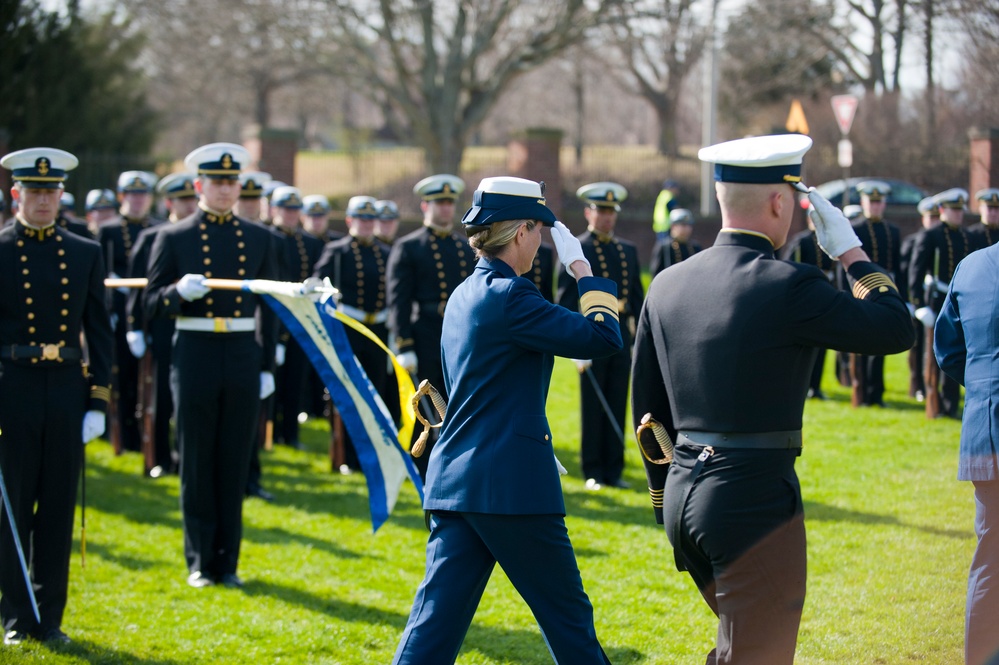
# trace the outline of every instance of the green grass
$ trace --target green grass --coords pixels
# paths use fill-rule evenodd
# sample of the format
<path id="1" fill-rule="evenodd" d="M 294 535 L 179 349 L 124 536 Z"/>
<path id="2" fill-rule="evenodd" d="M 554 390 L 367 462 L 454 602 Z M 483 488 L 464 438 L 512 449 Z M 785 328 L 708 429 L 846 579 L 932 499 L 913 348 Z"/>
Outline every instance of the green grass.
<path id="1" fill-rule="evenodd" d="M 135 453 L 115 457 L 106 442 L 87 447 L 87 568 L 80 568 L 78 520 L 65 628 L 75 642 L 57 649 L 34 643 L 0 649 L 0 663 L 109 663 L 163 665 L 206 663 L 370 664 L 390 662 L 424 569 L 425 528 L 414 489 L 406 486 L 392 519 L 376 534 L 371 534 L 364 479 L 330 474 L 325 453 L 326 426 L 309 422 L 304 453 L 281 447 L 263 455 L 265 485 L 278 496 L 274 504 L 246 501 L 240 574 L 246 582 L 245 590 L 190 589 L 185 583 L 177 478 L 140 478 L 141 459 Z M 809 582 L 796 662 L 800 664 L 961 664 L 966 574 L 974 546 L 971 484 L 955 481 L 959 424 L 948 420 L 927 421 L 920 406 L 897 390 L 907 385 L 903 355 L 887 360 L 890 409 L 851 410 L 847 392 L 826 376 L 828 400 L 806 405 L 805 452 L 798 464 L 805 502 L 809 548 Z M 557 362 L 549 408 L 558 454 L 571 473 L 563 480 L 570 531 L 602 643 L 613 663 L 700 664 L 714 641 L 716 622 L 687 576 L 675 571 L 665 533 L 653 523 L 637 448 L 629 441 L 626 477 L 635 489 L 586 492 L 578 473 L 578 380 L 569 361 Z M 494 572 L 458 660 L 465 665 L 551 663 L 531 613 L 500 570 Z"/>

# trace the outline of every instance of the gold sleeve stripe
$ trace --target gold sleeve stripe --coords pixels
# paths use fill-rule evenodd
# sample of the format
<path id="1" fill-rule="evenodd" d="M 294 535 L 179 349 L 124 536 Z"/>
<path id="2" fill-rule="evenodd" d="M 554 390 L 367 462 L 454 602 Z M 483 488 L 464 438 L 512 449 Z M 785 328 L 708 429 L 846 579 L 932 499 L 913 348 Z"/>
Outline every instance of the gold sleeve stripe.
<path id="1" fill-rule="evenodd" d="M 93 386 L 90 391 L 90 397 L 96 399 L 109 402 L 110 401 L 111 393 L 110 388 L 103 386 Z"/>
<path id="2" fill-rule="evenodd" d="M 602 291 L 589 291 L 580 296 L 580 311 L 585 316 L 598 312 L 603 312 L 611 315 L 616 320 L 618 319 L 617 308 L 618 304 L 617 300 L 612 294 Z"/>
<path id="3" fill-rule="evenodd" d="M 662 508 L 664 500 L 664 489 L 657 490 L 653 490 L 652 488 L 649 488 L 650 497 L 654 508 Z"/>
<path id="4" fill-rule="evenodd" d="M 897 287 L 890 277 L 882 273 L 878 272 L 867 275 L 857 281 L 854 285 L 852 291 L 855 298 L 860 299 L 865 299 L 871 292 L 884 292 L 889 289 L 897 292 Z"/>

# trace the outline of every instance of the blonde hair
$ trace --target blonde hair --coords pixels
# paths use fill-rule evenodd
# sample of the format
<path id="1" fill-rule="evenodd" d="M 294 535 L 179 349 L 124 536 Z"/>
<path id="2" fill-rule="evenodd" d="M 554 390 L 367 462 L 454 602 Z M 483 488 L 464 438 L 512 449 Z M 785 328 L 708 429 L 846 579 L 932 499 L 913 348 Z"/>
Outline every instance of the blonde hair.
<path id="1" fill-rule="evenodd" d="M 471 227 L 466 227 L 466 231 L 469 235 L 469 243 L 474 250 L 477 258 L 494 258 L 499 255 L 506 246 L 512 241 L 521 225 L 527 224 L 528 230 L 532 230 L 539 222 L 533 220 L 519 219 L 499 222 L 475 230 Z"/>

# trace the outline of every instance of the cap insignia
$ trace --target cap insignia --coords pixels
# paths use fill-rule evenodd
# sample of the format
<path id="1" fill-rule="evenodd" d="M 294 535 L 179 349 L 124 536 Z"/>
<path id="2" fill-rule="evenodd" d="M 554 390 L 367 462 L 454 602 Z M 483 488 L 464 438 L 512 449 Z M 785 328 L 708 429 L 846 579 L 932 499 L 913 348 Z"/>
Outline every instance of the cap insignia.
<path id="1" fill-rule="evenodd" d="M 49 171 L 49 163 L 47 159 L 43 157 L 39 158 L 36 164 L 36 167 L 40 175 L 45 176 Z"/>
<path id="2" fill-rule="evenodd" d="M 222 156 L 221 163 L 223 168 L 228 169 L 232 167 L 232 157 L 227 152 Z"/>

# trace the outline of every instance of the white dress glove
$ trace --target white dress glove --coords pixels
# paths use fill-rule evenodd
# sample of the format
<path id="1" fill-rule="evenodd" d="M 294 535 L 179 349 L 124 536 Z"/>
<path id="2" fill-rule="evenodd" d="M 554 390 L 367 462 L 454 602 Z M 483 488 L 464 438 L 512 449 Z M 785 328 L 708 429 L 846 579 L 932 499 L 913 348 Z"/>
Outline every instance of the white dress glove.
<path id="1" fill-rule="evenodd" d="M 126 331 L 126 340 L 130 351 L 135 358 L 142 358 L 146 352 L 146 342 L 144 333 L 141 331 Z"/>
<path id="2" fill-rule="evenodd" d="M 273 373 L 264 371 L 260 375 L 260 398 L 261 400 L 265 399 L 275 392 L 275 381 Z"/>
<path id="3" fill-rule="evenodd" d="M 195 301 L 205 296 L 211 290 L 205 283 L 205 279 L 204 275 L 194 274 L 185 274 L 177 283 L 176 287 L 179 295 L 184 299 L 188 301 Z"/>
<path id="4" fill-rule="evenodd" d="M 286 346 L 283 344 L 277 344 L 275 350 L 275 362 L 277 366 L 283 366 L 285 362 L 286 358 Z"/>
<path id="5" fill-rule="evenodd" d="M 592 359 L 574 359 L 573 362 L 575 363 L 578 373 L 582 374 L 588 369 L 592 366 Z"/>
<path id="6" fill-rule="evenodd" d="M 930 307 L 921 307 L 915 310 L 914 317 L 926 328 L 932 328 L 936 322 L 937 314 Z"/>
<path id="7" fill-rule="evenodd" d="M 825 253 L 834 259 L 838 259 L 841 255 L 853 248 L 862 246 L 861 242 L 854 231 L 851 224 L 844 214 L 813 188 L 810 188 L 808 195 L 810 206 L 808 214 L 815 228 L 818 243 Z"/>
<path id="8" fill-rule="evenodd" d="M 560 477 L 568 474 L 567 470 L 560 462 L 556 456 L 554 456 L 555 461 Z"/>
<path id="9" fill-rule="evenodd" d="M 569 266 L 576 261 L 582 261 L 589 265 L 588 261 L 585 257 L 579 240 L 575 238 L 566 226 L 560 221 L 556 221 L 552 228 L 551 233 L 558 255 L 560 261 L 571 274 Z"/>
<path id="10" fill-rule="evenodd" d="M 105 432 L 106 424 L 105 414 L 97 410 L 90 410 L 85 413 L 82 426 L 82 442 L 85 445 Z"/>
<path id="11" fill-rule="evenodd" d="M 412 375 L 416 375 L 418 367 L 417 357 L 414 351 L 408 351 L 398 355 L 397 359 L 403 368 Z"/>

